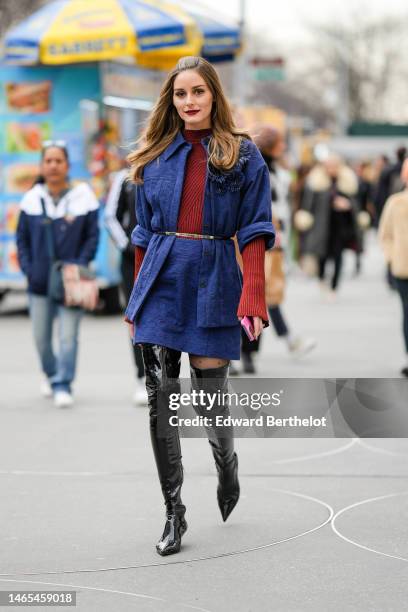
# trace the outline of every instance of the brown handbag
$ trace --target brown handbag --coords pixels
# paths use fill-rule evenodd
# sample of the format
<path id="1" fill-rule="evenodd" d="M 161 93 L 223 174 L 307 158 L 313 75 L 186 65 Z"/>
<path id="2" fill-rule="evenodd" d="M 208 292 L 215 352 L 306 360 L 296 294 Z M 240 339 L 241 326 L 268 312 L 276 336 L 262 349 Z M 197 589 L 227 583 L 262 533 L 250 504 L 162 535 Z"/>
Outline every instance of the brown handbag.
<path id="1" fill-rule="evenodd" d="M 277 305 L 283 302 L 284 296 L 285 283 L 284 262 L 284 254 L 281 248 L 274 248 L 265 252 L 265 298 L 268 306 Z M 243 265 L 241 253 L 240 253 L 236 236 L 234 236 L 234 241 L 236 258 L 242 273 L 243 269 Z M 275 227 L 279 228 L 279 222 L 274 219 Z"/>
<path id="2" fill-rule="evenodd" d="M 284 262 L 284 255 L 283 250 L 275 248 L 265 253 L 265 275 L 266 283 L 265 292 L 266 302 L 268 306 L 273 306 L 281 304 L 284 298 L 285 283 Z"/>
<path id="3" fill-rule="evenodd" d="M 284 250 L 280 247 L 274 247 L 273 249 L 266 252 L 265 255 L 265 278 L 266 280 L 265 295 L 267 306 L 276 306 L 282 303 L 284 298 L 285 284 L 285 270 L 284 266 L 285 262 Z M 281 224 L 278 218 L 273 216 L 272 220 L 277 232 L 281 231 Z"/>

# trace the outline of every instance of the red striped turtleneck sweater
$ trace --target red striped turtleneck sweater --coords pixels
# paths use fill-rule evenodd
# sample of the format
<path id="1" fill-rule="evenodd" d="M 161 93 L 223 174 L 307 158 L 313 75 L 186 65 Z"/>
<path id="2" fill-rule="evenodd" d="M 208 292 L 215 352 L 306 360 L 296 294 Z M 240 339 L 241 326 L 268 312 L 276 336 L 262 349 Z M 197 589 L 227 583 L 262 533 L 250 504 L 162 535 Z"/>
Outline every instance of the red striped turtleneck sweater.
<path id="1" fill-rule="evenodd" d="M 184 139 L 193 145 L 187 159 L 183 188 L 178 217 L 177 232 L 202 234 L 205 183 L 206 179 L 207 156 L 201 141 L 204 137 L 211 135 L 211 129 L 203 130 L 183 130 Z M 265 299 L 265 279 L 264 268 L 265 246 L 263 237 L 259 237 L 250 242 L 242 251 L 243 267 L 243 287 L 240 302 L 238 307 L 237 316 L 258 316 L 268 323 Z M 136 246 L 135 255 L 135 279 L 136 279 L 145 254 L 145 249 Z"/>

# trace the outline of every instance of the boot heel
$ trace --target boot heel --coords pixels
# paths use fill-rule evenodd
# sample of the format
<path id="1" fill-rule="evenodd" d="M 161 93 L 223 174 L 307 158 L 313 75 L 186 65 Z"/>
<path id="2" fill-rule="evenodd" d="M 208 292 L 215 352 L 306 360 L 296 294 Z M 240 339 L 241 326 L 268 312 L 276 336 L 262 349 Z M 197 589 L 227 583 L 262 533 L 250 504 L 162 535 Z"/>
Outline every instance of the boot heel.
<path id="1" fill-rule="evenodd" d="M 180 537 L 184 535 L 187 530 L 188 526 L 187 522 L 184 517 L 181 517 L 180 520 Z"/>
<path id="2" fill-rule="evenodd" d="M 181 517 L 176 514 L 167 514 L 167 519 L 162 537 L 156 545 L 156 550 L 159 555 L 164 556 L 179 553 L 181 546 L 181 539 L 187 529 L 187 523 L 184 517 Z"/>

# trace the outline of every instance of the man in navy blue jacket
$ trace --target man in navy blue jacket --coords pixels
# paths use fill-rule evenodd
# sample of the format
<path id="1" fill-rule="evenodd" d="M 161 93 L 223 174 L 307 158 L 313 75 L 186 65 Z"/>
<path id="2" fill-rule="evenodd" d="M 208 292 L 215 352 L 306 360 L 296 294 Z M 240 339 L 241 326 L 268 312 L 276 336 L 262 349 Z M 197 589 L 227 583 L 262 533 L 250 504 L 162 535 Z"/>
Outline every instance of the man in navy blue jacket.
<path id="1" fill-rule="evenodd" d="M 68 263 L 87 265 L 95 256 L 99 238 L 98 217 L 99 203 L 89 186 L 83 182 L 72 186 L 68 180 L 69 161 L 67 149 L 61 141 L 47 143 L 43 148 L 41 162 L 42 180 L 26 193 L 21 202 L 21 209 L 17 231 L 17 243 L 19 263 L 28 281 L 30 315 L 33 322 L 34 337 L 42 368 L 46 378 L 42 386 L 42 393 L 47 396 L 54 395 L 55 404 L 60 407 L 72 405 L 71 385 L 75 374 L 79 324 L 82 312 L 80 308 L 69 308 L 48 298 L 48 281 L 52 261 L 47 240 L 47 224 L 51 223 L 52 240 L 55 259 Z M 54 353 L 52 341 L 52 327 L 55 316 L 59 318 L 59 354 Z M 43 211 L 43 203 L 45 207 L 46 218 Z"/>

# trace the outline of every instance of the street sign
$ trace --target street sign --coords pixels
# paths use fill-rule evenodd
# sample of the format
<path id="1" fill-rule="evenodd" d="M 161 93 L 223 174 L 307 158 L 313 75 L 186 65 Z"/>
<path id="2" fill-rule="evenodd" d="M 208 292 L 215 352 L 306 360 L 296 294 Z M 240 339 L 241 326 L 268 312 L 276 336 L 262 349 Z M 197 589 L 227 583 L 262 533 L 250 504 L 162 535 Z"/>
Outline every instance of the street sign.
<path id="1" fill-rule="evenodd" d="M 281 57 L 274 57 L 270 58 L 264 57 L 253 57 L 249 62 L 252 69 L 251 71 L 253 79 L 260 82 L 273 82 L 285 80 L 285 60 Z"/>
<path id="2" fill-rule="evenodd" d="M 250 64 L 257 67 L 260 66 L 266 67 L 267 66 L 283 67 L 285 65 L 285 61 L 284 58 L 280 57 L 274 57 L 270 58 L 266 57 L 258 57 L 256 56 L 250 59 Z"/>
<path id="3" fill-rule="evenodd" d="M 261 82 L 276 81 L 283 81 L 285 78 L 284 70 L 282 68 L 268 67 L 264 67 L 260 68 L 256 68 L 253 72 L 253 78 L 257 81 Z"/>

